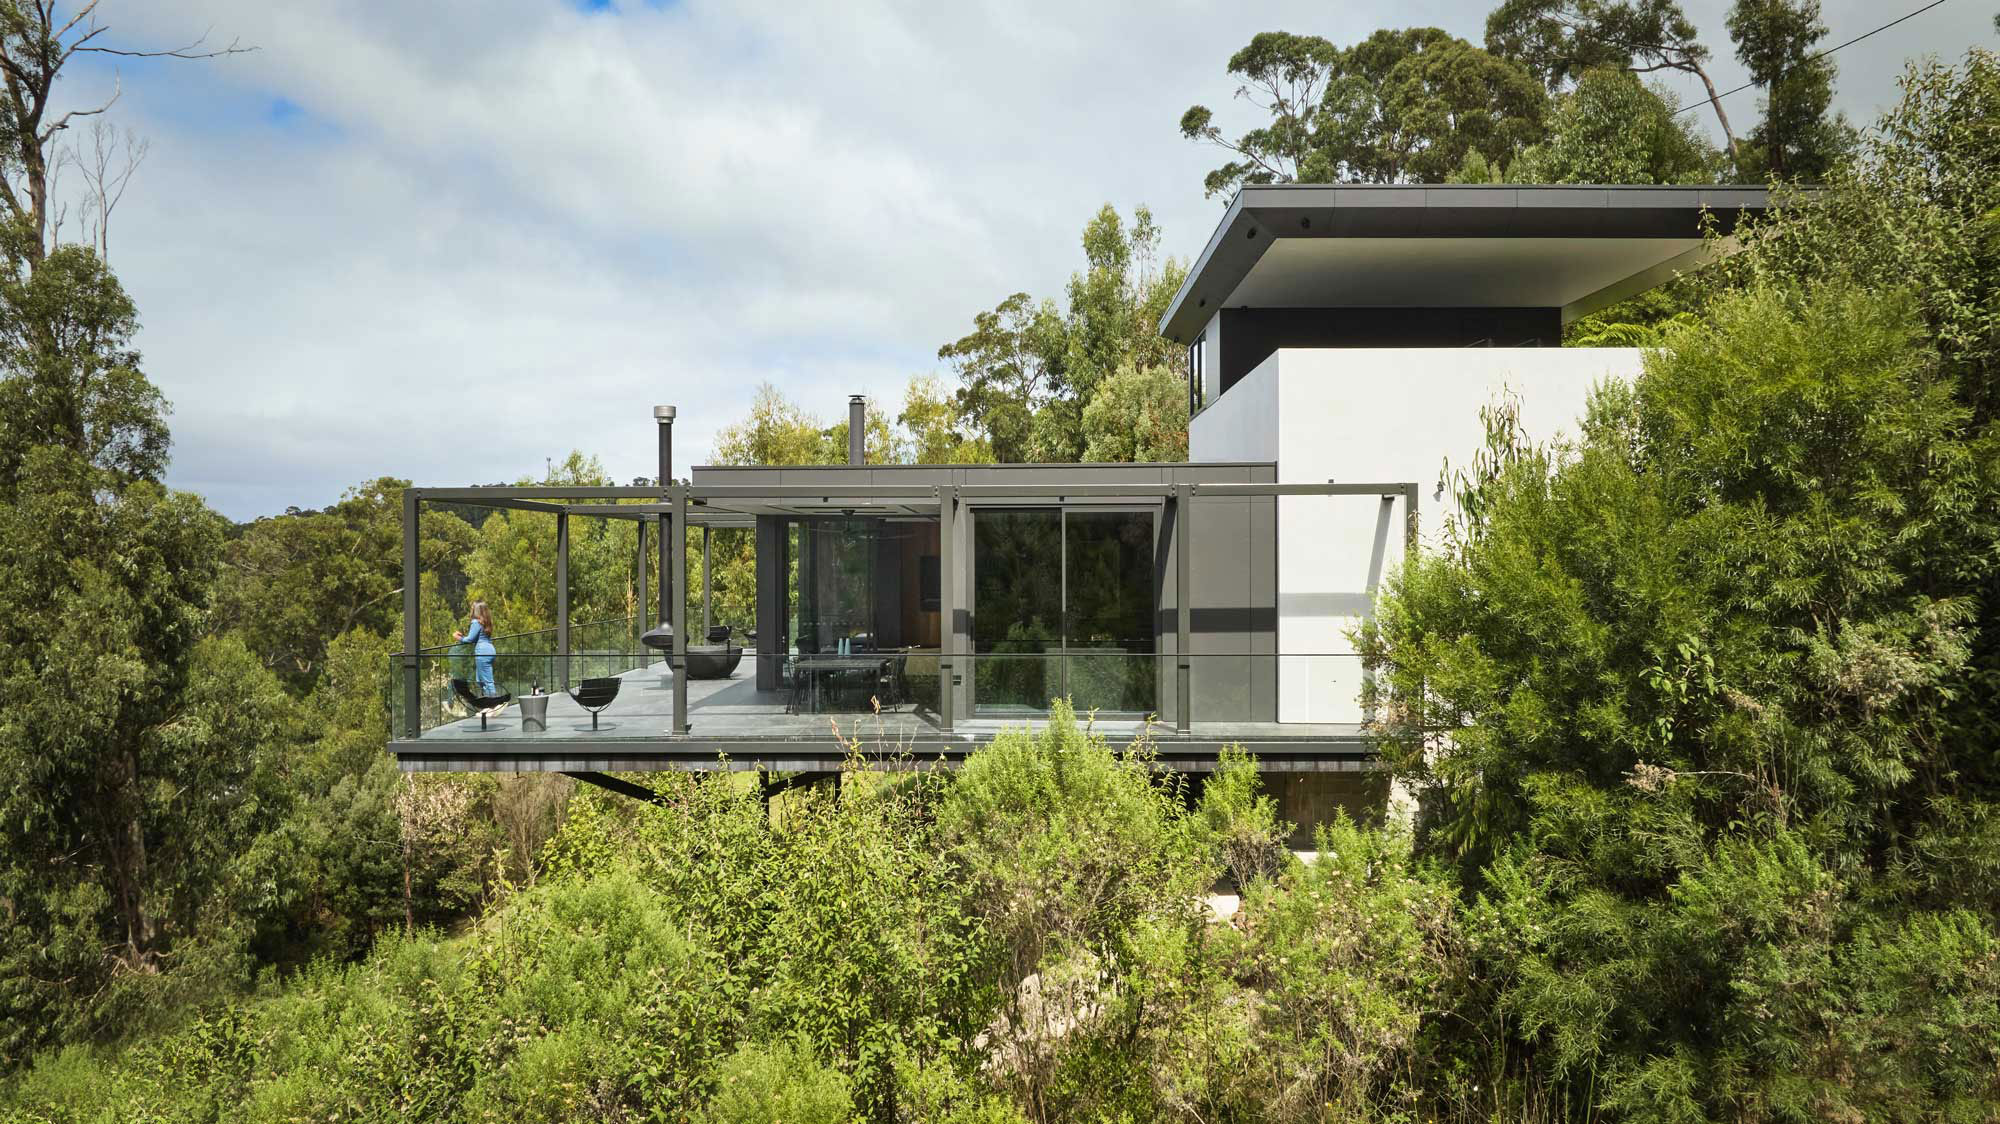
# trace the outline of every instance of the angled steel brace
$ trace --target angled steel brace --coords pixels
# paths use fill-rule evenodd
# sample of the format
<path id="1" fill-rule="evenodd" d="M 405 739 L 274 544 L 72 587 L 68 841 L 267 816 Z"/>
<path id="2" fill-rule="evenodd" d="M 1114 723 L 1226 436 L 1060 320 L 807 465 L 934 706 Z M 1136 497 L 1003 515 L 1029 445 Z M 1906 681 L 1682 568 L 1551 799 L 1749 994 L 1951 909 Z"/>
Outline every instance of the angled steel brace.
<path id="1" fill-rule="evenodd" d="M 830 780 L 838 783 L 840 772 L 832 772 L 798 772 L 779 778 L 768 772 L 762 773 L 761 788 L 762 798 L 767 804 L 773 797 L 797 788 L 813 786 Z"/>
<path id="2" fill-rule="evenodd" d="M 657 791 L 599 772 L 589 771 L 563 772 L 563 774 L 573 779 L 599 787 L 620 795 L 657 805 L 665 805 L 669 799 Z"/>

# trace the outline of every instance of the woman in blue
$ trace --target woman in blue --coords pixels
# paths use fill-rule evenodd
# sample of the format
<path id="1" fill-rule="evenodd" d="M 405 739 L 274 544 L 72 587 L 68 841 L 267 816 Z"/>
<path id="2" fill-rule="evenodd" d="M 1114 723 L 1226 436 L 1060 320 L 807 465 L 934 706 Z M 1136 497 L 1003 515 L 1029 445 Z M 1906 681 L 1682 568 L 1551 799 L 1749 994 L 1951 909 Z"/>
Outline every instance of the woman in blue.
<path id="1" fill-rule="evenodd" d="M 498 693 L 493 676 L 493 667 L 496 650 L 492 642 L 493 628 L 491 616 L 486 602 L 480 600 L 472 602 L 470 623 L 464 632 L 454 632 L 452 639 L 470 644 L 474 652 L 477 682 L 483 696 L 490 697 Z"/>

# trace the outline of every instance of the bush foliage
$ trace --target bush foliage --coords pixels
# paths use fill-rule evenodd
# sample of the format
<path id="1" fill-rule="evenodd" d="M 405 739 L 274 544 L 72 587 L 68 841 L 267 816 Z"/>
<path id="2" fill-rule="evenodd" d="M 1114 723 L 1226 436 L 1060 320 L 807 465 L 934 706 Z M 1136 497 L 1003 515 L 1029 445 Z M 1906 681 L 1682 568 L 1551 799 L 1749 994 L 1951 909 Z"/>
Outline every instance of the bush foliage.
<path id="1" fill-rule="evenodd" d="M 660 808 L 585 794 L 545 850 L 537 885 L 514 890 L 465 934 L 385 935 L 362 963 L 318 960 L 281 990 L 244 1003 L 217 1005 L 173 1031 L 111 1052 L 74 1047 L 44 1055 L 7 1094 L 16 1120 L 845 1120 L 1006 1121 L 1200 1119 L 1320 1120 L 1328 1103 L 1360 1111 L 1384 1095 L 1413 1104 L 1404 1076 L 1423 1013 L 1439 993 L 1453 928 L 1448 886 L 1416 866 L 1406 843 L 1340 822 L 1321 836 L 1327 859 L 1309 868 L 1291 856 L 1249 875 L 1235 923 L 1218 922 L 1202 895 L 1223 871 L 1232 839 L 1219 797 L 1191 800 L 1180 781 L 1152 769 L 1144 747 L 1116 750 L 1059 707 L 1047 731 L 1008 733 L 950 778 L 930 773 L 891 783 L 863 772 L 765 804 L 757 791 L 722 774 L 672 783 Z M 1278 831 L 1247 759 L 1237 758 L 1230 801 L 1252 805 L 1251 820 Z"/>
<path id="2" fill-rule="evenodd" d="M 1445 548 L 1407 562 L 1360 639 L 1374 670 L 1383 757 L 1414 800 L 1408 822 L 1321 824 L 1312 862 L 1294 855 L 1252 759 L 1231 751 L 1199 785 L 1158 768 L 1145 742 L 1114 748 L 1058 702 L 1046 729 L 1009 731 L 952 772 L 870 773 L 859 756 L 836 782 L 766 799 L 739 774 L 657 776 L 662 802 L 639 805 L 550 778 L 404 779 L 381 754 L 384 643 L 361 627 L 310 643 L 312 694 L 294 699 L 267 652 L 199 630 L 207 587 L 172 559 L 220 533 L 197 508 L 92 453 L 33 450 L 10 470 L 98 481 L 1 511 L 0 566 L 21 578 L 0 624 L 10 715 L 52 705 L 41 681 L 85 668 L 89 651 L 124 652 L 122 691 L 92 697 L 92 725 L 0 724 L 9 849 L 0 880 L 0 1119 L 8 1122 L 477 1120 L 1050 1122 L 1055 1121 L 1996 1121 L 2000 1102 L 2000 189 L 2000 60 L 1975 51 L 1961 68 L 1925 66 L 1850 173 L 1740 235 L 1740 253 L 1688 286 L 1700 307 L 1664 321 L 1640 378 L 1598 389 L 1574 441 L 1527 445 L 1506 407 L 1489 414 L 1490 447 L 1457 482 Z M 160 558 L 120 573 L 53 568 L 36 516 L 88 531 L 137 520 Z M 159 622 L 158 635 L 82 634 L 127 618 Z"/>

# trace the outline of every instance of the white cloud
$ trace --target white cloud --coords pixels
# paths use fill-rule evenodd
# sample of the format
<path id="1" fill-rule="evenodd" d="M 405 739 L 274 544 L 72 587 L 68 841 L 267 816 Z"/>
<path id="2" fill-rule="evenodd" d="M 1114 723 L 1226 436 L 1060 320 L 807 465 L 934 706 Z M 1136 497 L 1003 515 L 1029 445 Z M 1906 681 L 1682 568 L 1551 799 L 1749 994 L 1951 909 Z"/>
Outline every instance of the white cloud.
<path id="1" fill-rule="evenodd" d="M 125 42 L 176 42 L 204 29 L 259 46 L 256 53 L 201 63 L 127 64 L 122 119 L 154 140 L 153 153 L 113 225 L 113 261 L 141 306 L 148 371 L 176 404 L 174 483 L 200 491 L 234 518 L 332 500 L 344 486 L 385 473 L 441 484 L 514 478 L 575 447 L 601 454 L 618 479 L 651 472 L 651 404 L 678 403 L 683 464 L 706 458 L 715 429 L 741 415 L 758 380 L 832 418 L 854 389 L 891 398 L 983 309 L 1015 289 L 1053 295 L 1079 260 L 1078 230 L 1099 203 L 1152 204 L 1175 254 L 1197 253 L 1219 210 L 1198 185 L 1215 156 L 1180 139 L 1174 125 L 1188 103 L 1230 104 L 1225 58 L 1257 30 L 1279 27 L 1350 41 L 1379 26 L 1431 22 L 1478 39 L 1488 3 L 1157 3 L 708 2 L 585 13 L 557 1 L 451 2 L 195 0 L 159 6 L 108 0 L 106 19 Z M 1890 99 L 1888 78 L 1911 50 L 1992 40 L 1987 15 L 1951 34 L 1946 7 L 1841 57 L 1843 99 L 1861 119 Z M 1876 4 L 1845 0 L 1828 8 L 1836 40 L 1880 21 Z M 1720 44 L 1722 0 L 1689 6 Z M 79 102 L 109 85 L 105 72 L 69 78 Z M 277 98 L 302 110 L 282 123 L 268 113 Z M 1739 120 L 1756 116 L 1748 93 L 1731 105 Z"/>

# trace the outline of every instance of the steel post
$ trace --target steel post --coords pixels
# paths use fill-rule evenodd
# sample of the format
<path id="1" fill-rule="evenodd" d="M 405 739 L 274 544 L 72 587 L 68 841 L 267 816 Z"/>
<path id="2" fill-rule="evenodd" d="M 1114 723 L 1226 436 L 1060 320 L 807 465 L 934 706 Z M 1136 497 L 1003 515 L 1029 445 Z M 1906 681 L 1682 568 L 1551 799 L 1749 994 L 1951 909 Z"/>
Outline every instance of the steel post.
<path id="1" fill-rule="evenodd" d="M 569 560 L 569 525 L 567 512 L 559 512 L 556 517 L 556 635 L 557 661 L 560 667 L 556 680 L 566 690 L 570 685 L 570 606 Z"/>
<path id="2" fill-rule="evenodd" d="M 948 733 L 953 729 L 955 696 L 954 673 L 960 665 L 957 655 L 958 641 L 956 634 L 957 565 L 956 548 L 956 488 L 939 488 L 939 522 L 940 548 L 939 555 L 940 597 L 939 712 L 941 729 Z"/>
<path id="3" fill-rule="evenodd" d="M 668 490 L 673 485 L 672 428 L 676 410 L 673 406 L 655 406 L 654 411 L 658 433 L 658 483 L 660 500 L 665 503 L 670 498 Z M 658 579 L 659 609 L 656 622 L 665 623 L 671 619 L 670 601 L 678 587 L 673 583 L 668 545 L 670 535 L 677 526 L 668 514 L 661 514 L 657 520 L 660 548 Z"/>
<path id="4" fill-rule="evenodd" d="M 688 730 L 688 721 L 685 599 L 677 596 L 672 599 L 670 621 L 673 631 L 671 669 L 673 677 L 673 735 L 685 735 Z M 687 487 L 675 484 L 670 489 L 670 501 L 674 511 L 670 524 L 675 530 L 671 543 L 671 577 L 674 589 L 682 588 L 685 581 L 686 549 L 685 535 L 677 532 L 685 525 Z"/>
<path id="5" fill-rule="evenodd" d="M 412 739 L 420 736 L 421 728 L 422 667 L 419 652 L 421 640 L 420 617 L 420 566 L 418 546 L 421 495 L 418 489 L 409 486 L 403 492 L 403 589 L 403 650 L 401 661 L 403 678 L 404 736 Z"/>
<path id="6" fill-rule="evenodd" d="M 636 576 L 636 594 L 634 616 L 636 627 L 631 638 L 632 646 L 638 652 L 639 664 L 642 669 L 650 665 L 650 650 L 638 641 L 638 636 L 652 627 L 647 621 L 649 600 L 648 581 L 647 533 L 648 521 L 642 519 L 635 522 L 636 532 L 635 564 Z"/>
<path id="7" fill-rule="evenodd" d="M 1180 733 L 1188 733 L 1191 727 L 1191 618 L 1192 600 L 1191 577 L 1191 487 L 1185 483 L 1176 487 L 1174 496 L 1177 640 L 1176 645 L 1176 701 L 1175 730 Z"/>

